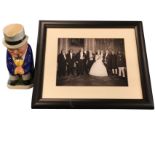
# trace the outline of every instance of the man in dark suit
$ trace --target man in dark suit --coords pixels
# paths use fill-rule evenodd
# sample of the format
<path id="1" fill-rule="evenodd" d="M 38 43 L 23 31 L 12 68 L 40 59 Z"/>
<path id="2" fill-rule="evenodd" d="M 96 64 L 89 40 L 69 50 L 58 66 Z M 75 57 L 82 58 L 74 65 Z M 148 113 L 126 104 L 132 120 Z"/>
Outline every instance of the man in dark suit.
<path id="1" fill-rule="evenodd" d="M 87 50 L 84 51 L 85 56 L 84 63 L 84 71 L 87 75 L 89 72 L 88 64 L 89 58 L 89 51 Z"/>
<path id="2" fill-rule="evenodd" d="M 112 57 L 110 56 L 112 56 L 110 52 L 108 51 L 110 50 L 106 50 L 105 54 L 103 58 L 103 62 L 105 65 L 107 70 L 108 76 L 111 76 L 112 74 Z"/>
<path id="3" fill-rule="evenodd" d="M 113 75 L 117 75 L 118 71 L 117 62 L 117 55 L 113 50 L 112 52 L 111 58 L 112 60 L 112 73 Z"/>
<path id="4" fill-rule="evenodd" d="M 125 78 L 126 76 L 125 70 L 126 66 L 126 62 L 124 53 L 120 51 L 118 51 L 117 58 L 118 73 L 119 71 L 118 75 L 121 77 Z"/>
<path id="5" fill-rule="evenodd" d="M 58 75 L 61 76 L 65 76 L 66 74 L 66 59 L 67 59 L 65 50 L 62 50 L 60 54 L 58 56 Z"/>
<path id="6" fill-rule="evenodd" d="M 70 75 L 70 74 L 74 75 L 74 68 L 75 56 L 73 52 L 73 50 L 69 50 L 69 52 L 66 56 L 67 64 L 67 74 Z"/>
<path id="7" fill-rule="evenodd" d="M 89 74 L 90 69 L 93 64 L 95 60 L 95 59 L 94 55 L 90 49 L 87 54 L 87 71 Z"/>
<path id="8" fill-rule="evenodd" d="M 83 75 L 85 70 L 85 64 L 86 56 L 82 47 L 78 53 L 77 53 L 76 57 L 77 71 L 77 75 Z"/>

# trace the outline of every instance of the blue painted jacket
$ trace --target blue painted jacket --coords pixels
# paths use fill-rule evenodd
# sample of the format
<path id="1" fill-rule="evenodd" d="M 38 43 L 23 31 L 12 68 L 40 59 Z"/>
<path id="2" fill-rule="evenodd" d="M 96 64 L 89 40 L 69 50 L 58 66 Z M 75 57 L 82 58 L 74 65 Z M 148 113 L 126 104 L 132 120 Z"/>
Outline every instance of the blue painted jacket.
<path id="1" fill-rule="evenodd" d="M 24 62 L 22 66 L 24 70 L 24 74 L 31 73 L 32 75 L 34 71 L 34 67 L 33 56 L 31 47 L 28 43 L 28 47 L 25 57 Z M 10 53 L 7 51 L 7 66 L 8 70 L 11 75 L 15 75 L 14 73 L 16 66 Z"/>

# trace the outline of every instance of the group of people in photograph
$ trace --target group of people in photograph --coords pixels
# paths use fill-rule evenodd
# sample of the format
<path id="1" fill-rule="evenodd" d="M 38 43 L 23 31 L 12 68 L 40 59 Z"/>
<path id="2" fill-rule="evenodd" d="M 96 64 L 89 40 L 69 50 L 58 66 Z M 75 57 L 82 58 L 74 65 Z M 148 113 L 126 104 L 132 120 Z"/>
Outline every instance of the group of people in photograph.
<path id="1" fill-rule="evenodd" d="M 63 49 L 58 56 L 58 76 L 61 77 L 71 75 L 75 76 L 84 75 L 90 75 L 103 77 L 106 76 L 119 76 L 123 78 L 126 78 L 127 73 L 126 72 L 126 63 L 125 56 L 124 52 L 120 51 L 121 50 L 117 51 L 106 49 L 105 51 L 103 50 L 97 50 L 96 54 L 91 51 L 93 50 L 84 50 L 82 47 L 77 54 L 71 49 L 68 51 L 67 51 Z"/>

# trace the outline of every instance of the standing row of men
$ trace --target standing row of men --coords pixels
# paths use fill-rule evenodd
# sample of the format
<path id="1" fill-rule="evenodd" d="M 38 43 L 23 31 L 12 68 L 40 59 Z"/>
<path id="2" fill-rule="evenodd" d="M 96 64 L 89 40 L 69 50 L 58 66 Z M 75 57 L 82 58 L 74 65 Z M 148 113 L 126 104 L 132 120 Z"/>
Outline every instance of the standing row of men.
<path id="1" fill-rule="evenodd" d="M 89 74 L 90 69 L 93 64 L 95 61 L 95 54 L 90 50 L 84 51 L 82 47 L 79 52 L 76 54 L 72 51 L 74 50 L 69 50 L 69 52 L 67 52 L 64 50 L 62 50 L 60 54 L 58 56 L 58 75 L 59 77 L 72 74 L 73 75 L 77 75 Z M 117 53 L 113 51 L 106 50 L 105 53 L 102 49 L 100 52 L 103 57 L 103 63 L 106 67 L 108 75 L 108 76 L 115 75 L 126 77 L 126 65 L 125 56 L 123 52 L 119 51 Z"/>

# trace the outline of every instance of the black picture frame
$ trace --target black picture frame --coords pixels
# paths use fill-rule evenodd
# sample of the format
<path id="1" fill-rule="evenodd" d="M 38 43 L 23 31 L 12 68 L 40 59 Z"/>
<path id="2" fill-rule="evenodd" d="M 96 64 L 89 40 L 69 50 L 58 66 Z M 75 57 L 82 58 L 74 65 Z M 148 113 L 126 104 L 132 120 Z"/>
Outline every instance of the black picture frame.
<path id="1" fill-rule="evenodd" d="M 45 21 L 41 20 L 43 21 L 39 21 L 38 40 L 37 45 L 37 49 L 35 69 L 35 74 L 33 94 L 32 99 L 32 103 L 31 107 L 34 109 L 154 109 L 153 97 L 151 87 L 150 77 L 149 72 L 144 37 L 142 22 L 140 21 Z M 136 39 L 138 55 L 138 60 L 140 68 L 141 85 L 142 87 L 143 99 L 58 99 L 60 98 L 54 99 L 49 99 L 51 98 L 46 99 L 42 98 L 43 82 L 44 65 L 45 57 L 46 32 L 47 28 L 134 28 L 136 33 Z"/>

